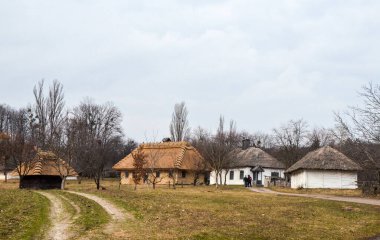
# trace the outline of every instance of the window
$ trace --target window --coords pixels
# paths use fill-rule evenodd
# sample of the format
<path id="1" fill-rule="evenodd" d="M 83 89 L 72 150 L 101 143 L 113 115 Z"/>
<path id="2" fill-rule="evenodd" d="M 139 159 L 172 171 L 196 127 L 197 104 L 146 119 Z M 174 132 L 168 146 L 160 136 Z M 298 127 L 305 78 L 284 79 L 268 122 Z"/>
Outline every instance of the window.
<path id="1" fill-rule="evenodd" d="M 242 169 L 240 172 L 240 179 L 241 181 L 244 177 L 244 171 Z"/>
<path id="2" fill-rule="evenodd" d="M 160 171 L 156 171 L 156 177 L 159 178 L 160 176 Z"/>
<path id="3" fill-rule="evenodd" d="M 183 177 L 181 178 L 186 178 L 186 171 L 182 171 L 181 176 Z"/>
<path id="4" fill-rule="evenodd" d="M 168 176 L 169 174 L 169 178 L 173 178 L 173 172 L 174 171 L 170 170 Z"/>
<path id="5" fill-rule="evenodd" d="M 271 177 L 279 177 L 279 172 L 271 172 Z"/>
<path id="6" fill-rule="evenodd" d="M 127 171 L 125 171 L 125 178 L 128 178 L 129 176 L 129 172 Z"/>
<path id="7" fill-rule="evenodd" d="M 234 180 L 234 171 L 230 171 L 230 180 Z"/>

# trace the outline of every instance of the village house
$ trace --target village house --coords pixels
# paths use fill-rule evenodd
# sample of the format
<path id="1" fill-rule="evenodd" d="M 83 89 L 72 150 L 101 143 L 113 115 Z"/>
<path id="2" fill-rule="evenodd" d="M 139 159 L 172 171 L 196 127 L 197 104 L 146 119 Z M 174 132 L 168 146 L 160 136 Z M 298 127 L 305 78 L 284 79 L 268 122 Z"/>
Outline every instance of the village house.
<path id="1" fill-rule="evenodd" d="M 274 179 L 280 179 L 284 178 L 285 165 L 272 156 L 261 149 L 256 147 L 251 147 L 249 139 L 244 139 L 242 148 L 236 150 L 234 153 L 235 156 L 228 169 L 222 170 L 222 179 L 223 185 L 225 180 L 227 185 L 244 185 L 243 178 L 246 176 L 251 176 L 254 184 L 260 186 L 267 186 Z M 210 179 L 210 184 L 216 184 L 216 173 L 212 171 Z"/>
<path id="2" fill-rule="evenodd" d="M 149 143 L 140 145 L 140 146 L 145 157 L 145 164 L 143 168 L 147 175 L 144 182 L 149 183 L 152 177 L 156 177 L 156 184 L 181 184 L 207 184 L 209 180 L 209 171 L 206 166 L 204 160 L 197 150 L 187 142 L 163 142 L 161 143 Z M 113 169 L 120 172 L 121 184 L 134 184 L 133 177 L 132 177 L 135 171 L 133 154 L 131 153 L 112 167 Z M 136 148 L 133 153 L 137 151 Z"/>
<path id="3" fill-rule="evenodd" d="M 358 187 L 357 182 L 358 173 L 361 169 L 361 167 L 342 153 L 331 147 L 327 146 L 318 149 L 309 153 L 285 171 L 290 175 L 291 183 L 291 188 L 320 188 L 343 189 L 355 189 Z"/>
<path id="4" fill-rule="evenodd" d="M 58 158 L 54 153 L 46 151 L 38 151 L 34 160 L 29 169 L 26 169 L 25 163 L 21 167 L 21 172 L 26 172 L 26 175 L 20 179 L 20 188 L 37 189 L 61 189 L 62 178 L 63 176 L 70 177 L 76 177 L 77 175 L 76 171 L 71 167 L 63 160 Z M 13 176 L 19 176 L 16 169 L 10 174 Z"/>

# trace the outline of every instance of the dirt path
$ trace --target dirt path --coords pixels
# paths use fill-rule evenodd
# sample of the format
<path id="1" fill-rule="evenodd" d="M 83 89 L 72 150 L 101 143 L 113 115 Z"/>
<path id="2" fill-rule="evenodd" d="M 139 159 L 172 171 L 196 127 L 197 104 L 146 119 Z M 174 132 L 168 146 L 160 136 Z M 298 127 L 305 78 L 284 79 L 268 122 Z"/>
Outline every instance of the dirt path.
<path id="1" fill-rule="evenodd" d="M 62 240 L 69 239 L 72 235 L 71 231 L 70 233 L 70 228 L 72 223 L 71 216 L 67 212 L 61 199 L 53 194 L 45 191 L 38 191 L 36 192 L 48 198 L 51 203 L 50 216 L 52 226 L 49 230 L 48 234 L 45 237 L 46 240 Z"/>
<path id="2" fill-rule="evenodd" d="M 347 202 L 357 203 L 364 204 L 379 206 L 380 206 L 380 200 L 374 199 L 365 198 L 353 197 L 345 197 L 329 195 L 311 194 L 305 194 L 289 193 L 277 192 L 269 189 L 263 188 L 252 188 L 250 189 L 254 192 L 261 193 L 274 194 L 279 195 L 290 196 L 303 197 L 320 199 Z"/>
<path id="3" fill-rule="evenodd" d="M 100 197 L 90 194 L 80 192 L 70 191 L 66 191 L 73 194 L 76 194 L 80 196 L 85 197 L 96 202 L 97 203 L 111 216 L 112 220 L 108 223 L 103 232 L 107 234 L 108 235 L 119 236 L 123 236 L 126 234 L 125 233 L 122 227 L 122 223 L 128 218 L 132 220 L 133 216 L 127 213 L 122 209 L 121 209 L 108 201 Z"/>

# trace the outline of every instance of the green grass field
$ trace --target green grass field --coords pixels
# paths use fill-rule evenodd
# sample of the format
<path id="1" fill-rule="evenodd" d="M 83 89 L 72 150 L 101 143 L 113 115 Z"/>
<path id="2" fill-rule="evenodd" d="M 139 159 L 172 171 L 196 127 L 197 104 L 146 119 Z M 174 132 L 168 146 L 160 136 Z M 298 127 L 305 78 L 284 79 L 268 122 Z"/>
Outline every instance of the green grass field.
<path id="1" fill-rule="evenodd" d="M 0 233 L 1 239 L 11 239 L 18 240 L 23 239 L 27 240 L 32 239 L 40 239 L 43 231 L 47 226 L 49 222 L 48 218 L 49 212 L 49 201 L 42 196 L 34 192 L 26 190 L 10 189 L 0 189 L 0 212 L 1 216 Z"/>

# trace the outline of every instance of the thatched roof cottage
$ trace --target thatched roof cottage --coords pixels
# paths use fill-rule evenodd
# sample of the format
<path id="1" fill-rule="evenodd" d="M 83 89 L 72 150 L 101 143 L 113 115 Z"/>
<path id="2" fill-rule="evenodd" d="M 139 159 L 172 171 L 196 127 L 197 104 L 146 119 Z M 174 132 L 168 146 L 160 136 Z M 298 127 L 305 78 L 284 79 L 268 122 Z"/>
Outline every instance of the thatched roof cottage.
<path id="1" fill-rule="evenodd" d="M 244 176 L 251 176 L 254 184 L 260 185 L 264 185 L 265 178 L 269 181 L 273 178 L 284 178 L 285 165 L 281 162 L 272 156 L 261 149 L 256 147 L 250 147 L 250 143 L 243 143 L 243 147 L 235 150 L 234 154 L 235 156 L 234 160 L 230 164 L 229 168 L 222 171 L 222 181 L 226 180 L 226 185 L 242 185 L 244 184 L 243 180 Z M 216 180 L 215 172 L 213 172 L 211 176 L 211 184 L 215 184 Z M 224 178 L 226 173 L 227 175 L 225 180 Z"/>
<path id="2" fill-rule="evenodd" d="M 194 184 L 194 180 L 197 179 L 197 184 L 203 184 L 208 182 L 209 172 L 204 161 L 204 160 L 197 150 L 187 142 L 163 142 L 161 143 L 149 143 L 140 145 L 140 146 L 145 157 L 145 164 L 143 167 L 147 173 L 155 175 L 158 179 L 157 184 L 173 184 L 173 180 L 177 184 Z M 133 154 L 138 150 L 136 148 L 132 153 L 128 155 L 112 167 L 115 170 L 121 172 L 120 176 L 122 184 L 133 184 L 133 180 L 132 176 L 135 170 Z"/>
<path id="3" fill-rule="evenodd" d="M 60 189 L 62 181 L 62 175 L 65 175 L 69 177 L 77 176 L 78 175 L 75 170 L 64 161 L 58 158 L 54 153 L 45 151 L 38 151 L 32 165 L 29 169 L 24 170 L 26 166 L 24 165 L 21 166 L 22 169 L 21 172 L 28 172 L 24 177 L 20 179 L 20 188 L 41 189 Z M 12 173 L 15 177 L 19 175 L 15 169 Z"/>
<path id="4" fill-rule="evenodd" d="M 357 188 L 357 177 L 358 173 L 361 169 L 361 167 L 342 153 L 331 147 L 327 146 L 311 152 L 285 171 L 290 174 L 292 188 L 321 188 L 344 189 L 353 189 Z"/>

